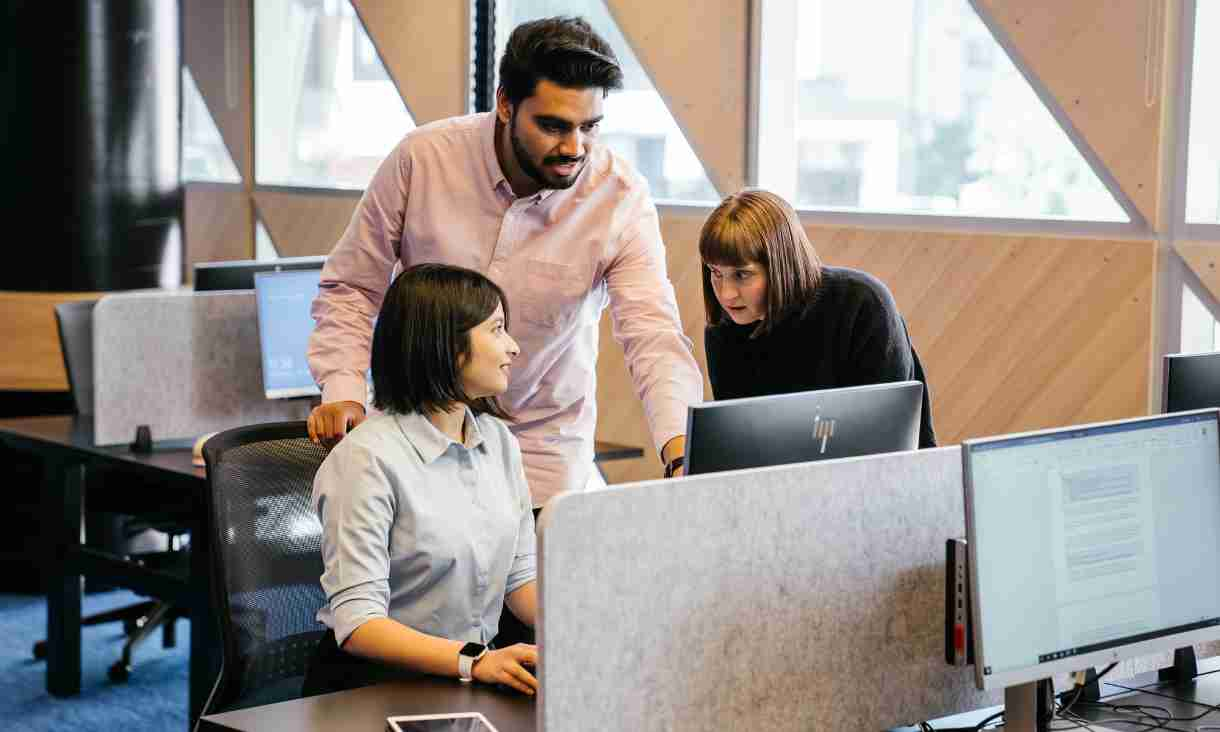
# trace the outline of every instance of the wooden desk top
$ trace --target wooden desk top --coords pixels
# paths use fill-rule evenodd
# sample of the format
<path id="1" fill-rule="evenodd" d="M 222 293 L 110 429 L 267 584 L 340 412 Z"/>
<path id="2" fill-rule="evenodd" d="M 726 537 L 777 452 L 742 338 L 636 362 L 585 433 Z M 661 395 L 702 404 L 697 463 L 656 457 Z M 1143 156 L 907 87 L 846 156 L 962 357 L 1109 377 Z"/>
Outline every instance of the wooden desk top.
<path id="1" fill-rule="evenodd" d="M 437 677 L 381 684 L 368 687 L 201 717 L 200 732 L 215 731 L 291 730 L 295 732 L 359 731 L 378 732 L 385 730 L 387 717 L 414 714 L 437 714 L 451 712 L 480 712 L 500 732 L 534 732 L 536 707 L 534 698 L 477 683 L 467 684 L 454 680 Z"/>

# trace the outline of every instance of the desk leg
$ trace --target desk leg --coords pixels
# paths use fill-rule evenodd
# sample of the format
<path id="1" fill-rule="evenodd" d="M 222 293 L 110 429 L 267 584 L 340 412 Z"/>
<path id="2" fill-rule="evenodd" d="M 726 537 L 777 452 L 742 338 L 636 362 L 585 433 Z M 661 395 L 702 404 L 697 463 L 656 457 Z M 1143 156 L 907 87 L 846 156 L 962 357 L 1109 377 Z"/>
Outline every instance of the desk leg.
<path id="1" fill-rule="evenodd" d="M 210 519 L 204 518 L 208 510 L 205 499 L 200 497 L 200 505 L 196 509 L 196 516 L 201 517 L 192 527 L 190 553 L 190 576 L 194 595 L 190 610 L 190 633 L 189 708 L 188 730 L 193 728 L 196 720 L 201 714 L 219 673 L 222 653 L 217 614 L 213 609 Z"/>
<path id="2" fill-rule="evenodd" d="M 85 466 L 80 464 L 63 466 L 48 462 L 45 468 L 46 494 L 52 508 L 54 560 L 51 575 L 47 580 L 47 666 L 46 689 L 54 696 L 71 696 L 79 693 L 81 684 L 81 606 L 82 578 L 76 565 L 75 554 L 81 542 Z"/>

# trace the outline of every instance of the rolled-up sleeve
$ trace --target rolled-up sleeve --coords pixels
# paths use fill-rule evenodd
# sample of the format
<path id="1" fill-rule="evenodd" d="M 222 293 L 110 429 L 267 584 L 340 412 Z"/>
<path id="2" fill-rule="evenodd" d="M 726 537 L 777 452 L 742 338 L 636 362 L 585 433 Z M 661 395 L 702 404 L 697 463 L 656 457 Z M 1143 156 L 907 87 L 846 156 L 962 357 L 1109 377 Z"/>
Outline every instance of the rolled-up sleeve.
<path id="1" fill-rule="evenodd" d="M 509 476 L 520 515 L 516 545 L 506 584 L 505 595 L 508 596 L 521 587 L 536 579 L 536 538 L 535 523 L 530 494 L 524 471 L 520 450 L 515 439 L 508 437 Z"/>
<path id="2" fill-rule="evenodd" d="M 685 433 L 687 407 L 703 399 L 703 380 L 693 355 L 692 341 L 684 335 L 673 288 L 666 271 L 665 251 L 660 232 L 656 210 L 650 201 L 642 200 L 636 205 L 640 208 L 622 234 L 623 245 L 606 271 L 614 337 L 622 346 L 637 395 L 641 399 L 658 453 L 670 439 Z"/>
<path id="3" fill-rule="evenodd" d="M 389 534 L 396 511 L 394 492 L 387 476 L 372 453 L 346 439 L 331 454 L 319 469 L 314 481 L 314 505 L 323 528 L 322 551 L 324 569 L 320 582 L 327 597 L 337 643 L 341 646 L 356 628 L 372 618 L 388 617 L 389 595 Z"/>
<path id="4" fill-rule="evenodd" d="M 366 396 L 365 374 L 370 362 L 372 322 L 378 312 L 400 251 L 410 172 L 407 144 L 404 140 L 381 164 L 357 206 L 347 227 L 327 259 L 311 311 L 316 324 L 309 341 L 308 362 L 315 381 L 322 386 L 324 402 L 349 400 L 364 403 Z"/>

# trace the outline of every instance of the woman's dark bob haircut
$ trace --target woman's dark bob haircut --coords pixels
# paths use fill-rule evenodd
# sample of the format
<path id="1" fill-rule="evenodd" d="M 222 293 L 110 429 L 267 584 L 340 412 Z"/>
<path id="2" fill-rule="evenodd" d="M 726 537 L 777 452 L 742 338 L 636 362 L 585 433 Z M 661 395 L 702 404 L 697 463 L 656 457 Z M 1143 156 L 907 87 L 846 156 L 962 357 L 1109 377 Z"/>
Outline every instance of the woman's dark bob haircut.
<path id="1" fill-rule="evenodd" d="M 373 336 L 371 358 L 374 406 L 381 411 L 403 414 L 438 412 L 457 402 L 467 404 L 476 416 L 485 413 L 507 420 L 511 419 L 495 397 L 469 398 L 462 389 L 459 362 L 470 353 L 470 330 L 492 316 L 498 305 L 503 306 L 506 329 L 508 324 L 508 303 L 501 288 L 479 272 L 460 267 L 437 264 L 422 264 L 405 269 L 391 284 L 382 304 Z"/>
<path id="2" fill-rule="evenodd" d="M 794 210 L 782 197 L 762 189 L 745 189 L 724 199 L 705 221 L 700 234 L 699 250 L 703 263 L 702 279 L 706 318 L 710 326 L 731 320 L 720 305 L 712 287 L 709 265 L 742 267 L 756 262 L 762 269 L 767 283 L 766 315 L 750 336 L 761 336 L 789 315 L 802 310 L 810 304 L 821 277 L 821 263 Z"/>
<path id="3" fill-rule="evenodd" d="M 623 86 L 623 71 L 610 45 L 582 18 L 558 16 L 523 23 L 516 27 L 509 36 L 499 67 L 500 85 L 509 102 L 516 106 L 534 94 L 539 80 L 546 79 L 562 87 L 579 89 L 601 88 L 604 95 Z"/>

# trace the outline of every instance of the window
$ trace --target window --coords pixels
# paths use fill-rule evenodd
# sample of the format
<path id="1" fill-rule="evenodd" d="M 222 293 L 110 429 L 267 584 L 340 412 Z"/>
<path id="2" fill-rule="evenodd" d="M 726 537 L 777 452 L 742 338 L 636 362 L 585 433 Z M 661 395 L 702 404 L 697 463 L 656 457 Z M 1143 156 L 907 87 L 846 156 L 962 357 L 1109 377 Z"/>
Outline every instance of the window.
<path id="1" fill-rule="evenodd" d="M 759 182 L 804 207 L 1020 218 L 1062 218 L 1113 221 L 1129 219 L 966 0 L 900 0 L 854 3 L 825 0 L 766 0 L 763 5 L 759 126 Z"/>
<path id="2" fill-rule="evenodd" d="M 182 146 L 181 177 L 183 181 L 193 181 L 241 183 L 241 177 L 231 157 L 224 141 L 190 71 L 183 65 L 182 70 Z"/>
<path id="3" fill-rule="evenodd" d="M 396 87 L 385 70 L 373 44 L 348 0 L 256 0 L 254 38 L 255 72 L 255 172 L 257 184 L 350 189 L 363 189 L 381 162 L 408 131 L 415 127 Z"/>
<path id="4" fill-rule="evenodd" d="M 1181 341 L 1179 352 L 1186 353 L 1207 352 L 1220 349 L 1220 324 L 1199 295 L 1188 284 L 1182 287 L 1182 308 Z M 1205 295 L 1204 299 L 1212 299 Z"/>
<path id="5" fill-rule="evenodd" d="M 522 22 L 557 15 L 578 15 L 586 19 L 614 50 L 624 71 L 624 88 L 609 95 L 605 102 L 605 116 L 601 126 L 600 141 L 631 162 L 648 181 L 654 198 L 692 201 L 719 202 L 719 196 L 710 182 L 699 160 L 613 19 L 602 0 L 500 0 L 496 4 L 496 68 L 512 29 Z"/>
<path id="6" fill-rule="evenodd" d="M 1220 84 L 1220 46 L 1214 41 L 1220 34 L 1220 2 L 1209 0 L 1196 3 L 1195 33 L 1189 130 L 1186 202 L 1186 221 L 1193 223 L 1207 223 L 1220 224 L 1220 97 L 1215 93 Z"/>

